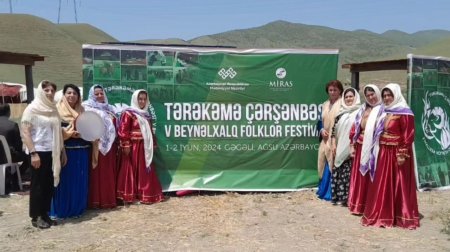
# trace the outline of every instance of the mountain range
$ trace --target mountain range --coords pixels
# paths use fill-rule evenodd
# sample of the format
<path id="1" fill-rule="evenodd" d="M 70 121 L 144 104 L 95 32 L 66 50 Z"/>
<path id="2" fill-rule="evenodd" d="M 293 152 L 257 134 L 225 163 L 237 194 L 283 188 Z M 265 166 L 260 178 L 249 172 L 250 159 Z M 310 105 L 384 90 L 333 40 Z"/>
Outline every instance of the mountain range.
<path id="1" fill-rule="evenodd" d="M 192 45 L 233 46 L 239 48 L 327 48 L 340 49 L 340 64 L 379 60 L 398 59 L 405 58 L 408 53 L 450 57 L 450 31 L 444 30 L 428 30 L 416 32 L 411 34 L 396 30 L 390 30 L 380 34 L 365 30 L 346 31 L 320 26 L 292 23 L 279 20 L 254 28 L 228 31 L 216 34 L 202 36 L 188 41 L 176 38 L 166 39 L 152 39 L 127 42 L 159 44 Z M 43 79 L 49 79 L 61 86 L 66 83 L 82 84 L 81 68 L 81 48 L 83 43 L 118 42 L 114 37 L 89 24 L 56 24 L 42 18 L 30 15 L 20 14 L 0 14 L 0 51 L 5 51 L 38 54 L 46 57 L 44 62 L 37 62 L 33 70 L 34 84 Z M 406 71 L 382 71 L 361 74 L 361 83 L 406 82 Z M 24 67 L 3 64 L 0 67 L 0 81 L 25 83 Z M 350 75 L 346 69 L 339 69 L 337 77 L 346 83 L 350 82 Z"/>

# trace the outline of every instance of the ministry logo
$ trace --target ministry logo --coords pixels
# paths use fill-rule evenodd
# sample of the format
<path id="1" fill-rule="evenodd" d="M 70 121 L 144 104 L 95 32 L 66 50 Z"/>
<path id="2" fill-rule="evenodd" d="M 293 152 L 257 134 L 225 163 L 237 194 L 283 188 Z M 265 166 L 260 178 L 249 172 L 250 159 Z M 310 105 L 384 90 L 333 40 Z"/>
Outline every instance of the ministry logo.
<path id="1" fill-rule="evenodd" d="M 450 99 L 442 93 L 437 91 L 429 93 L 427 92 L 423 101 L 424 104 L 422 117 L 421 120 L 424 137 L 423 139 L 428 150 L 436 154 L 440 155 L 444 155 L 450 152 L 450 122 L 449 118 L 448 111 L 450 111 Z"/>
<path id="2" fill-rule="evenodd" d="M 233 79 L 237 74 L 237 72 L 231 67 L 229 68 L 227 69 L 229 70 L 225 70 L 225 68 L 219 69 L 221 70 L 217 73 L 221 76 L 221 78 L 224 80 L 229 77 L 231 79 Z"/>

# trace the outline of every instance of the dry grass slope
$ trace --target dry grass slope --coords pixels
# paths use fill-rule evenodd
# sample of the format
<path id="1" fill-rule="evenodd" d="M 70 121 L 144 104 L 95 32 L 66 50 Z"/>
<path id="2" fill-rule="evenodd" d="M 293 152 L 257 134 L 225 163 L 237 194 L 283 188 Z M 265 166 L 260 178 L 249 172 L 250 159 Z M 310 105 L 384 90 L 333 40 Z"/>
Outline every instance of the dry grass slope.
<path id="1" fill-rule="evenodd" d="M 82 44 L 83 43 L 91 43 L 112 42 L 117 42 L 117 40 L 108 34 L 101 30 L 88 24 L 58 24 L 55 26 L 69 35 L 75 40 Z"/>
<path id="2" fill-rule="evenodd" d="M 7 51 L 38 54 L 46 57 L 44 62 L 37 62 L 33 70 L 33 77 L 35 84 L 44 79 L 48 79 L 54 81 L 60 87 L 66 83 L 82 84 L 81 69 L 81 45 L 88 39 L 93 42 L 106 41 L 110 40 L 111 36 L 105 34 L 104 39 L 101 38 L 102 32 L 92 26 L 82 25 L 78 28 L 71 27 L 67 26 L 62 28 L 44 19 L 29 15 L 13 14 L 0 14 L 0 50 Z M 0 70 L 0 81 L 20 82 L 25 83 L 24 70 L 22 66 L 1 65 Z M 85 35 L 92 32 L 93 36 Z"/>

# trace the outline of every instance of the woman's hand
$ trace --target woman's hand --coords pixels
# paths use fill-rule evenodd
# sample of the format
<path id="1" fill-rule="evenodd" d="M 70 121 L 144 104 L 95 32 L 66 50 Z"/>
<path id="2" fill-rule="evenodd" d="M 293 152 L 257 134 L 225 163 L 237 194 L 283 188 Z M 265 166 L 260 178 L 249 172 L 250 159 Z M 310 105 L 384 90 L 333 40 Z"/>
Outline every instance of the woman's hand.
<path id="1" fill-rule="evenodd" d="M 131 147 L 130 149 L 130 146 L 125 146 L 123 147 L 122 148 L 123 152 L 125 155 L 129 155 Z"/>
<path id="2" fill-rule="evenodd" d="M 327 131 L 323 129 L 321 132 L 322 137 L 325 142 L 328 140 L 329 135 L 328 131 Z"/>
<path id="3" fill-rule="evenodd" d="M 67 163 L 67 159 L 68 161 L 65 149 L 64 148 L 61 152 L 61 166 L 64 167 Z"/>
<path id="4" fill-rule="evenodd" d="M 400 155 L 398 156 L 397 157 L 397 162 L 398 166 L 402 166 L 405 162 L 406 160 L 404 156 Z"/>
<path id="5" fill-rule="evenodd" d="M 74 131 L 72 135 L 73 138 L 80 138 L 81 137 L 79 132 L 78 131 Z"/>
<path id="6" fill-rule="evenodd" d="M 39 169 L 41 165 L 41 163 L 39 155 L 36 153 L 35 153 L 31 155 L 31 164 L 34 169 Z"/>
<path id="7" fill-rule="evenodd" d="M 350 157 L 353 158 L 355 157 L 355 149 L 354 145 L 350 145 Z"/>

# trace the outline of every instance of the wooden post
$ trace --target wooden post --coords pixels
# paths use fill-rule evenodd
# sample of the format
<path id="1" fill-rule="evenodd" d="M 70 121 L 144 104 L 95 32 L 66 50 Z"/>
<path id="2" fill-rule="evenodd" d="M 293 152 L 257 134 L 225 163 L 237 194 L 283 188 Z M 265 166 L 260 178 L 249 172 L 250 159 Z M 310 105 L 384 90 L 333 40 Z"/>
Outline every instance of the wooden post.
<path id="1" fill-rule="evenodd" d="M 359 91 L 359 87 L 360 81 L 359 76 L 359 72 L 352 72 L 351 83 L 352 87 L 356 88 L 355 89 Z"/>
<path id="2" fill-rule="evenodd" d="M 32 73 L 32 65 L 25 65 L 25 77 L 26 81 L 27 97 L 27 102 L 29 105 L 34 98 L 34 89 Z"/>

